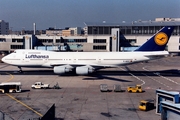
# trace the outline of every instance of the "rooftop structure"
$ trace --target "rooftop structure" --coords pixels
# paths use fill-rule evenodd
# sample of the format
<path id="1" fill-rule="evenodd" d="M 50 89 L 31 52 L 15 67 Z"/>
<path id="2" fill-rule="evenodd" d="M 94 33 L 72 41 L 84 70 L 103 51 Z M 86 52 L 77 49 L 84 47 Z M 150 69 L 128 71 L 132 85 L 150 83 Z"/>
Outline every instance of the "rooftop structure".
<path id="1" fill-rule="evenodd" d="M 110 35 L 111 33 L 111 29 L 114 28 L 120 28 L 122 33 L 125 35 L 133 35 L 142 34 L 140 35 L 154 34 L 160 29 L 164 26 L 176 26 L 174 31 L 173 34 L 175 35 L 179 35 L 180 33 L 180 21 L 144 21 L 138 20 L 140 21 L 134 21 L 130 23 L 131 22 L 124 22 L 124 21 L 121 23 L 85 23 L 86 27 L 86 32 L 85 30 L 86 35 Z"/>
<path id="2" fill-rule="evenodd" d="M 9 23 L 4 21 L 5 20 L 0 20 L 0 35 L 3 35 L 8 34 L 9 30 Z"/>

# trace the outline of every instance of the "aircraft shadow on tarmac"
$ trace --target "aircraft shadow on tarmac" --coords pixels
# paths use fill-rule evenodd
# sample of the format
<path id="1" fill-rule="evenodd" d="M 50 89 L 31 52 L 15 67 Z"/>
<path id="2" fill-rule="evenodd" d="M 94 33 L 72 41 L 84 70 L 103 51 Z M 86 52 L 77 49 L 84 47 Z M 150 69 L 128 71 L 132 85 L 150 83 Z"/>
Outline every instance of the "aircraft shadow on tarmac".
<path id="1" fill-rule="evenodd" d="M 106 71 L 100 70 L 102 71 L 97 71 L 94 73 L 86 76 L 81 80 L 104 80 L 104 79 L 116 81 L 123 82 L 133 82 L 128 80 L 117 78 L 114 76 L 132 76 L 128 73 L 134 74 L 136 76 L 146 76 L 143 74 L 146 74 L 148 76 L 156 76 L 160 75 L 170 77 L 179 77 L 180 75 L 179 70 L 175 69 L 169 69 L 171 70 L 155 71 L 124 71 L 118 70 L 110 71 Z M 23 72 L 15 71 L 0 71 L 0 75 L 10 75 L 8 74 L 17 75 L 58 75 L 54 73 L 53 70 L 24 70 Z M 79 76 L 75 74 L 75 71 L 74 73 L 70 73 L 62 75 L 59 75 L 59 77 L 66 77 Z M 26 92 L 28 91 L 23 91 Z"/>
<path id="2" fill-rule="evenodd" d="M 99 74 L 95 74 L 97 75 L 91 75 L 90 77 L 90 75 L 82 79 L 83 80 L 102 80 L 106 79 L 115 81 L 124 82 L 132 82 L 132 81 L 121 79 L 112 77 Z"/>
<path id="3" fill-rule="evenodd" d="M 129 71 L 113 70 L 109 71 L 103 70 L 96 71 L 96 72 L 89 76 L 95 76 L 97 77 L 99 75 L 117 76 L 132 76 L 128 73 L 131 73 L 137 76 L 144 76 L 144 74 L 148 75 L 149 76 L 155 76 L 159 75 L 166 76 L 175 77 L 179 77 L 180 75 L 180 71 L 177 69 L 168 69 L 170 70 L 154 71 Z M 15 75 L 57 75 L 57 74 L 54 73 L 53 70 L 23 70 L 23 72 L 8 70 L 5 71 L 1 70 L 0 71 L 0 75 L 8 75 L 10 74 Z M 60 75 L 59 76 L 73 77 L 71 76 L 79 76 L 74 73 L 66 73 L 68 74 Z M 101 76 L 100 76 L 97 78 L 101 79 Z M 6 73 L 10 73 L 8 74 Z"/>

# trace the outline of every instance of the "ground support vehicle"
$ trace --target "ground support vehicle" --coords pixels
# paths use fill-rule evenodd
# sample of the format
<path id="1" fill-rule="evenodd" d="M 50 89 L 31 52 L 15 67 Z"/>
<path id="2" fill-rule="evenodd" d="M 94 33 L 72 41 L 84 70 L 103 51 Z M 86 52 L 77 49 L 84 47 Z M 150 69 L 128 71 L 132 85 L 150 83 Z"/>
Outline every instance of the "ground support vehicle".
<path id="1" fill-rule="evenodd" d="M 58 83 L 55 83 L 57 84 L 53 86 L 53 89 L 61 89 Z"/>
<path id="2" fill-rule="evenodd" d="M 108 85 L 106 84 L 101 84 L 100 87 L 100 91 L 103 92 L 108 92 Z"/>
<path id="3" fill-rule="evenodd" d="M 30 87 L 33 89 L 47 89 L 51 86 L 48 84 L 44 84 L 41 82 L 37 82 Z"/>
<path id="4" fill-rule="evenodd" d="M 4 82 L 0 84 L 0 91 L 3 93 L 10 93 L 21 92 L 21 85 L 22 87 L 21 82 Z"/>
<path id="5" fill-rule="evenodd" d="M 139 105 L 139 109 L 143 111 L 148 111 L 154 109 L 154 100 L 141 100 Z"/>
<path id="6" fill-rule="evenodd" d="M 114 88 L 114 92 L 124 92 L 124 90 L 122 90 L 120 85 L 118 84 L 116 84 L 112 87 Z"/>
<path id="7" fill-rule="evenodd" d="M 133 85 L 127 87 L 127 89 L 128 92 L 138 93 L 139 92 L 143 92 L 141 85 L 134 85 L 132 86 Z"/>

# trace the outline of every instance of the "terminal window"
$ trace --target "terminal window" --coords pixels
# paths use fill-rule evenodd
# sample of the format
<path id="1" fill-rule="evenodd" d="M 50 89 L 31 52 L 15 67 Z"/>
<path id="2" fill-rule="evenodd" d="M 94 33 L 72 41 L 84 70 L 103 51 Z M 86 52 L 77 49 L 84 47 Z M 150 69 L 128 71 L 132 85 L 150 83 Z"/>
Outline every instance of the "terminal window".
<path id="1" fill-rule="evenodd" d="M 23 39 L 12 39 L 12 42 L 23 42 Z"/>
<path id="2" fill-rule="evenodd" d="M 0 42 L 5 42 L 7 40 L 4 38 L 0 38 Z"/>
<path id="3" fill-rule="evenodd" d="M 128 43 L 136 43 L 136 39 L 126 39 L 130 42 Z"/>
<path id="4" fill-rule="evenodd" d="M 106 39 L 93 39 L 93 43 L 106 43 Z"/>
<path id="5" fill-rule="evenodd" d="M 23 45 L 11 45 L 11 49 L 23 49 Z"/>
<path id="6" fill-rule="evenodd" d="M 59 39 L 56 39 L 56 43 L 74 43 L 74 42 L 76 43 L 79 42 L 77 43 L 82 42 L 87 42 L 87 39 L 61 39 L 63 40 Z"/>
<path id="7" fill-rule="evenodd" d="M 106 50 L 106 46 L 104 45 L 96 45 L 98 46 L 93 46 L 93 50 Z"/>
<path id="8" fill-rule="evenodd" d="M 39 39 L 44 43 L 53 43 L 53 39 Z"/>

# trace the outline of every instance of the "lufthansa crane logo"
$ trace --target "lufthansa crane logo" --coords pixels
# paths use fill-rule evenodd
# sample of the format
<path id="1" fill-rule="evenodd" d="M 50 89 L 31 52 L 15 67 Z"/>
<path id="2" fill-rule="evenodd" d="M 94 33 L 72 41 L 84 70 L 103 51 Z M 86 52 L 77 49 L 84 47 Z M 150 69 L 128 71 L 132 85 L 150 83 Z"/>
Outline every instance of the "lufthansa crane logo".
<path id="1" fill-rule="evenodd" d="M 168 40 L 168 37 L 165 33 L 161 32 L 159 33 L 155 36 L 155 40 L 156 44 L 161 45 L 161 46 L 166 44 Z"/>

